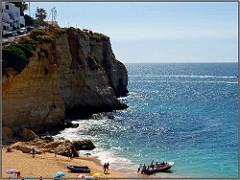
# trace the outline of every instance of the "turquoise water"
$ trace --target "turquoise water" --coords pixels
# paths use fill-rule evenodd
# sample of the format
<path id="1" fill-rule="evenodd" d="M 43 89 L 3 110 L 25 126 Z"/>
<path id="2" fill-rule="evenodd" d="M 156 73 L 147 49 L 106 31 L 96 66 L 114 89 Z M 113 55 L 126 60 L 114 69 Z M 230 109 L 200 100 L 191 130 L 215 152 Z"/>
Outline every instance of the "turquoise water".
<path id="1" fill-rule="evenodd" d="M 205 64 L 126 64 L 129 74 L 129 84 L 128 88 L 130 92 L 128 96 L 120 99 L 124 102 L 128 104 L 129 108 L 125 110 L 111 113 L 101 114 L 94 115 L 90 120 L 77 120 L 81 127 L 75 129 L 67 129 L 61 132 L 58 136 L 63 136 L 75 139 L 91 138 L 98 147 L 92 153 L 99 156 L 102 161 L 108 161 L 115 167 L 136 170 L 137 164 L 142 163 L 149 163 L 153 160 L 163 161 L 164 160 L 171 160 L 176 163 L 172 170 L 172 173 L 165 174 L 166 176 L 183 177 L 237 177 L 238 161 L 238 137 L 237 132 L 238 128 L 237 79 L 237 63 L 226 63 L 212 64 L 209 63 Z M 112 115 L 116 118 L 112 119 L 108 115 Z"/>

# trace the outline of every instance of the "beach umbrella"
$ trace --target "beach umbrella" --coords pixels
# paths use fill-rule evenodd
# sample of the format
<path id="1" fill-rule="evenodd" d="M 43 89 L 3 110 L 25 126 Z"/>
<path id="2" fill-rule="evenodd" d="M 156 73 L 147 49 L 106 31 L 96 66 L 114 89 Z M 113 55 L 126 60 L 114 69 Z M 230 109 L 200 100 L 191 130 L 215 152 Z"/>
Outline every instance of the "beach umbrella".
<path id="1" fill-rule="evenodd" d="M 84 179 L 85 177 L 85 175 L 79 174 L 77 177 L 81 179 Z"/>
<path id="2" fill-rule="evenodd" d="M 66 175 L 62 172 L 60 171 L 59 171 L 57 173 L 56 171 L 55 177 L 62 177 Z"/>
<path id="3" fill-rule="evenodd" d="M 15 169 L 9 169 L 5 172 L 7 172 L 7 174 L 17 174 L 19 171 Z"/>
<path id="4" fill-rule="evenodd" d="M 77 176 L 79 179 L 92 180 L 94 179 L 93 176 L 87 176 L 80 174 Z"/>
<path id="5" fill-rule="evenodd" d="M 94 180 L 94 177 L 92 176 L 85 176 L 85 180 Z"/>
<path id="6" fill-rule="evenodd" d="M 91 175 L 94 177 L 98 177 L 102 175 L 98 172 L 95 173 Z"/>

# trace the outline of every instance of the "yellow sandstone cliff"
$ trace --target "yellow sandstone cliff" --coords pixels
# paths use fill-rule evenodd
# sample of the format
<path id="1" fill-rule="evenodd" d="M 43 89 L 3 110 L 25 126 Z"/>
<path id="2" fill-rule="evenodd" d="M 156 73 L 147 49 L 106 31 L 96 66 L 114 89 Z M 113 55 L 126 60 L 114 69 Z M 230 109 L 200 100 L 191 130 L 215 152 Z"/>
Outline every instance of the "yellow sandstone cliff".
<path id="1" fill-rule="evenodd" d="M 28 61 L 28 64 L 18 73 L 11 67 L 5 66 L 2 85 L 3 89 L 3 126 L 14 128 L 17 127 L 26 127 L 38 130 L 52 128 L 62 126 L 66 117 L 75 118 L 91 114 L 91 113 L 103 111 L 111 111 L 115 109 L 123 109 L 128 107 L 116 98 L 127 94 L 127 86 L 128 80 L 127 71 L 124 65 L 116 59 L 112 51 L 110 41 L 108 37 L 104 35 L 90 32 L 85 32 L 71 28 L 62 30 L 60 33 L 52 33 L 53 40 L 49 42 L 40 41 L 36 43 L 36 47 Z"/>

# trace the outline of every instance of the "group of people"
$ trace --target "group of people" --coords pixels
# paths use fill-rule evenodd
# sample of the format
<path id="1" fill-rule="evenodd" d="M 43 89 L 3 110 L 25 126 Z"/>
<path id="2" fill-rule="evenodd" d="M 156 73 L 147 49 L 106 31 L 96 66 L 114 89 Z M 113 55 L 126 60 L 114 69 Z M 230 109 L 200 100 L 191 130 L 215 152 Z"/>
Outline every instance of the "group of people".
<path id="1" fill-rule="evenodd" d="M 154 159 L 149 166 L 148 164 L 147 167 L 144 163 L 143 166 L 141 163 L 138 168 L 137 173 L 141 172 L 141 174 L 145 174 L 145 172 L 152 169 L 152 170 L 159 167 L 160 166 L 164 166 L 167 164 L 164 162 L 160 163 L 156 162 L 154 165 Z"/>
<path id="2" fill-rule="evenodd" d="M 109 163 L 108 161 L 106 164 L 105 162 L 103 166 L 104 174 L 108 173 L 110 164 Z"/>

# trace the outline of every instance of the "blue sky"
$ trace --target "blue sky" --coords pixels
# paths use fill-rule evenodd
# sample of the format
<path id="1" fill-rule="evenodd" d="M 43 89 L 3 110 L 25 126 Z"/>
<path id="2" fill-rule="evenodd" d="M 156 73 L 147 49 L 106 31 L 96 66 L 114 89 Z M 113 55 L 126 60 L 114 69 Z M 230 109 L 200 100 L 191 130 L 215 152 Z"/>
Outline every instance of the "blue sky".
<path id="1" fill-rule="evenodd" d="M 60 26 L 64 27 L 71 26 L 81 28 L 89 28 L 96 32 L 100 32 L 110 36 L 113 50 L 117 58 L 125 63 L 146 62 L 237 62 L 237 3 L 232 2 L 226 3 L 212 3 L 208 2 L 204 3 L 175 3 L 171 2 L 167 3 L 162 2 L 152 3 L 119 3 L 115 2 L 107 3 L 102 3 L 91 2 L 93 3 L 74 2 L 62 3 L 64 2 L 53 3 L 40 2 L 36 3 L 31 3 L 31 15 L 34 16 L 37 7 L 41 7 L 47 10 L 49 15 L 51 7 L 56 7 L 57 11 L 57 20 Z"/>

